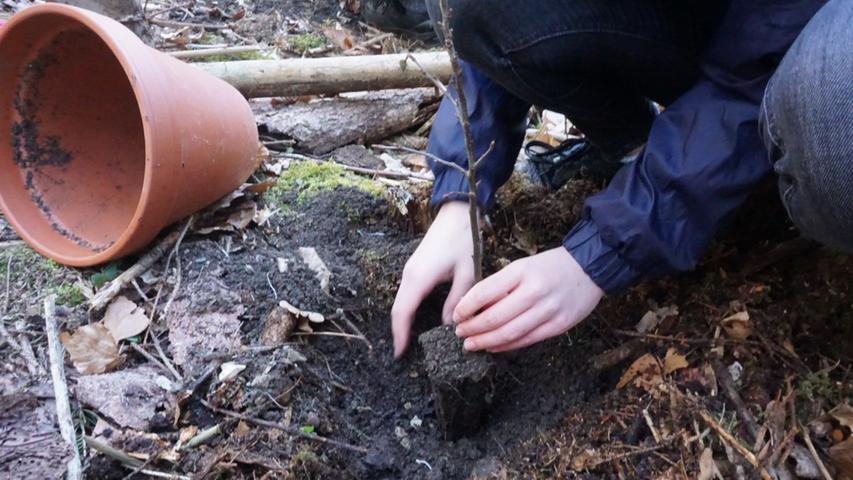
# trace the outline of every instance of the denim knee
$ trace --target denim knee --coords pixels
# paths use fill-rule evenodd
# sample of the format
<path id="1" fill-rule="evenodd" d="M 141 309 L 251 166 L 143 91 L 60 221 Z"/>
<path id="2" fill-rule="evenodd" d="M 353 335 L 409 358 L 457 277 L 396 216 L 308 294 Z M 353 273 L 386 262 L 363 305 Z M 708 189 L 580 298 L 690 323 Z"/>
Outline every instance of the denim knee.
<path id="1" fill-rule="evenodd" d="M 780 194 L 791 219 L 804 235 L 837 249 L 853 252 L 853 75 L 853 28 L 853 9 L 849 9 L 849 0 L 832 0 L 815 15 L 786 55 L 770 82 L 762 106 L 761 129 L 771 160 L 778 175 Z"/>
<path id="2" fill-rule="evenodd" d="M 486 72 L 492 72 L 502 54 L 499 47 L 501 36 L 507 33 L 503 27 L 489 21 L 488 11 L 493 8 L 501 8 L 496 3 L 483 0 L 447 0 L 451 11 L 451 26 L 454 37 L 454 45 L 460 57 L 473 65 Z M 439 23 L 442 17 L 438 0 L 426 0 L 428 12 L 439 37 L 443 39 L 443 33 Z"/>

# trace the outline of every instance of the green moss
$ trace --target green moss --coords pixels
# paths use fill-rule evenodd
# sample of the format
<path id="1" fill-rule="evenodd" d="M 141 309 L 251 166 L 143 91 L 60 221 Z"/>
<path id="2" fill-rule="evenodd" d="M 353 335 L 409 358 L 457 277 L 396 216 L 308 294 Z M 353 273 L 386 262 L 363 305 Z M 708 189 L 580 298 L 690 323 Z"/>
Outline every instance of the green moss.
<path id="1" fill-rule="evenodd" d="M 197 62 L 219 62 L 241 60 L 270 60 L 279 58 L 273 51 L 267 50 L 255 50 L 257 51 L 240 52 L 229 54 L 224 54 L 210 55 L 193 59 L 190 61 Z"/>
<path id="2" fill-rule="evenodd" d="M 71 307 L 74 307 L 81 304 L 86 300 L 79 288 L 74 285 L 65 284 L 53 289 L 53 292 L 56 296 L 56 303 L 64 305 Z"/>
<path id="3" fill-rule="evenodd" d="M 798 390 L 800 395 L 810 400 L 820 399 L 824 399 L 830 406 L 840 402 L 843 393 L 838 383 L 834 382 L 826 371 L 811 372 L 803 377 L 798 384 Z"/>
<path id="4" fill-rule="evenodd" d="M 384 193 L 384 189 L 381 185 L 366 178 L 358 176 L 331 162 L 306 162 L 294 162 L 280 177 L 277 184 L 268 192 L 275 197 L 279 197 L 283 192 L 297 191 L 297 202 L 301 202 L 320 192 L 335 190 L 340 187 L 354 188 L 378 197 Z"/>
<path id="5" fill-rule="evenodd" d="M 10 281 L 14 281 L 19 278 L 25 276 L 35 276 L 39 274 L 52 274 L 58 272 L 62 267 L 54 261 L 42 256 L 27 246 L 22 245 L 6 249 L 0 256 L 0 280 L 5 280 L 10 257 L 12 259 L 11 268 Z"/>
<path id="6" fill-rule="evenodd" d="M 293 35 L 288 38 L 288 44 L 293 51 L 303 54 L 313 49 L 323 47 L 326 43 L 326 38 L 321 35 L 310 33 L 306 34 Z"/>

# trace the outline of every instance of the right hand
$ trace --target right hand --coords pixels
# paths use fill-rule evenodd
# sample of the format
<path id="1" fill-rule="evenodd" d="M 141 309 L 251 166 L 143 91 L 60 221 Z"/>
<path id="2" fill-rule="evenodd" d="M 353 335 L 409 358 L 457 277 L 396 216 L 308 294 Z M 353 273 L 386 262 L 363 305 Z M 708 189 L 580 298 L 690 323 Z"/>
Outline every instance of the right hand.
<path id="1" fill-rule="evenodd" d="M 453 311 L 460 300 L 474 284 L 473 247 L 471 237 L 469 207 L 467 202 L 452 201 L 444 204 L 418 247 L 404 267 L 402 278 L 391 313 L 395 358 L 399 358 L 405 353 L 410 341 L 411 329 L 417 309 L 423 301 L 437 285 L 452 281 L 452 286 L 442 310 L 442 321 L 446 324 L 452 323 Z"/>

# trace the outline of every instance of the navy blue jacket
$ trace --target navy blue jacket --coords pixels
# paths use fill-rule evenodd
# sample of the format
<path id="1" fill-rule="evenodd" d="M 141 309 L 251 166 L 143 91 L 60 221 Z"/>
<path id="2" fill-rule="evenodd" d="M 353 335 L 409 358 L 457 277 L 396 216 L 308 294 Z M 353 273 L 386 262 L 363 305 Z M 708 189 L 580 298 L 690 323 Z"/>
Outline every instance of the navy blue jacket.
<path id="1" fill-rule="evenodd" d="M 605 190 L 587 199 L 581 220 L 565 237 L 563 244 L 597 285 L 611 294 L 647 278 L 692 269 L 720 227 L 746 198 L 753 186 L 773 171 L 759 135 L 758 122 L 760 107 L 767 82 L 797 35 L 825 0 L 734 0 L 703 56 L 702 73 L 696 84 L 655 119 L 646 145 L 638 160 L 623 167 Z M 503 89 L 469 64 L 463 64 L 463 75 L 477 154 L 482 154 L 493 139 L 497 144 L 480 169 L 478 198 L 483 208 L 492 207 L 496 191 L 510 176 L 524 136 L 527 112 L 531 106 Z M 432 129 L 428 151 L 438 157 L 466 166 L 463 136 L 452 103 L 444 99 Z M 437 206 L 447 200 L 467 198 L 459 193 L 468 191 L 463 175 L 453 169 L 435 163 L 431 164 L 436 177 L 431 204 Z"/>

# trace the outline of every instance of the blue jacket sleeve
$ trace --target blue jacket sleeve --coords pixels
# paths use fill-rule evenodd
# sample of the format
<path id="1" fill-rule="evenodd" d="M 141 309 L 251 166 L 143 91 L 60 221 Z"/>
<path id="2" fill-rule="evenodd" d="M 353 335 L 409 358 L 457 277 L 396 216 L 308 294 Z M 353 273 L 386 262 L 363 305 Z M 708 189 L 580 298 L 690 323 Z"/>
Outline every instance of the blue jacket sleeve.
<path id="1" fill-rule="evenodd" d="M 753 186 L 773 170 L 759 137 L 758 125 L 759 107 L 768 79 L 795 37 L 824 1 L 787 2 L 787 8 L 774 11 L 766 0 L 755 5 L 750 2 L 734 2 L 706 54 L 701 77 L 695 86 L 665 110 L 654 122 L 647 144 L 637 161 L 623 167 L 605 190 L 587 199 L 582 218 L 564 240 L 564 245 L 595 283 L 608 293 L 617 292 L 644 278 L 691 269 L 720 227 L 746 198 Z"/>
<path id="2" fill-rule="evenodd" d="M 523 140 L 526 123 L 526 115 L 531 105 L 514 96 L 467 63 L 462 61 L 463 84 L 469 111 L 469 120 L 474 139 L 476 158 L 486 152 L 491 141 L 495 142 L 494 150 L 484 160 L 478 170 L 478 201 L 483 209 L 489 209 L 493 204 L 496 190 L 509 179 Z M 463 133 L 453 103 L 446 97 L 440 105 L 429 139 L 427 151 L 439 158 L 467 168 L 467 157 Z M 465 177 L 455 169 L 430 161 L 431 168 L 435 175 L 431 204 L 434 208 L 449 200 L 467 200 L 469 189 Z M 448 88 L 448 95 L 455 96 L 452 88 Z"/>

